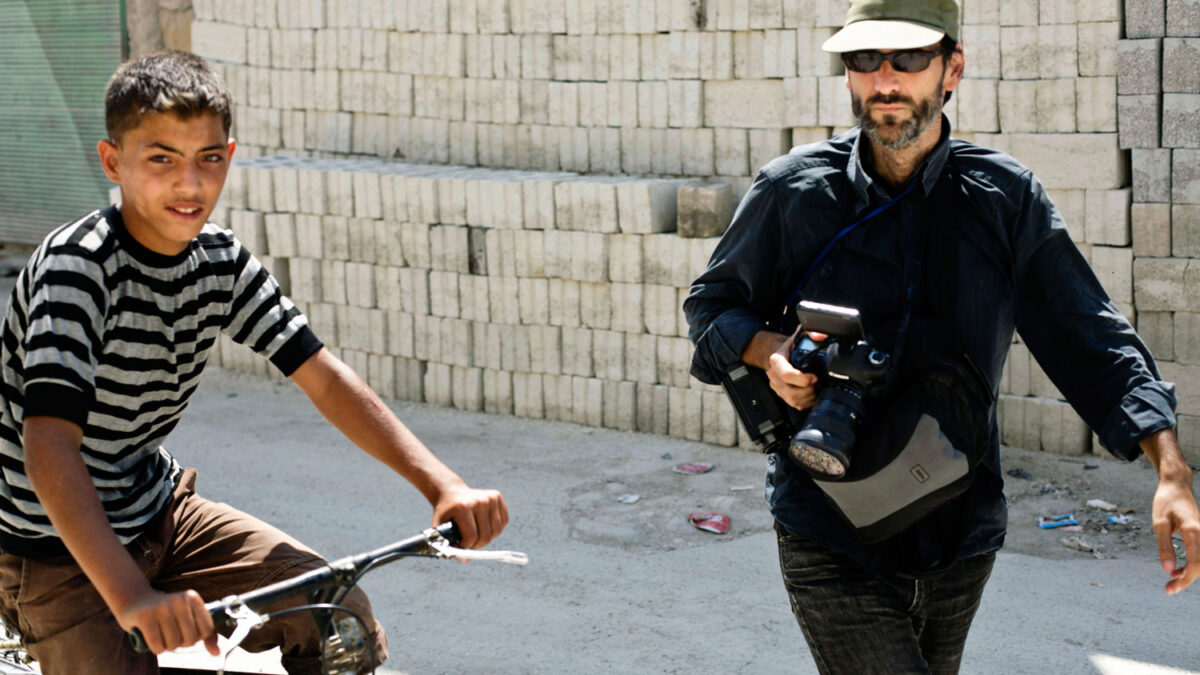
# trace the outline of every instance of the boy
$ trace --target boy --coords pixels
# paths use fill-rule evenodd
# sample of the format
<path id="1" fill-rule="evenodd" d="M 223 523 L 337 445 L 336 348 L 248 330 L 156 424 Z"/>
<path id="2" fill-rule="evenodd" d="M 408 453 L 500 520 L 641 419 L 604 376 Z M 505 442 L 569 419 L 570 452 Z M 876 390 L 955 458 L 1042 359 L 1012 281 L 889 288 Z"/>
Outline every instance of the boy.
<path id="1" fill-rule="evenodd" d="M 156 657 L 131 651 L 124 632 L 137 627 L 155 654 L 203 640 L 214 654 L 217 640 L 202 602 L 248 590 L 323 565 L 322 558 L 285 534 L 226 505 L 209 502 L 194 494 L 195 471 L 183 469 L 159 444 L 179 420 L 220 331 L 261 353 L 302 388 L 320 411 L 352 441 L 415 485 L 433 505 L 435 522 L 457 521 L 466 547 L 484 546 L 507 525 L 507 509 L 498 491 L 472 489 L 431 454 L 351 370 L 326 350 L 273 278 L 231 233 L 206 222 L 221 192 L 233 151 L 229 92 L 213 71 L 198 57 L 178 52 L 153 54 L 122 65 L 105 91 L 108 138 L 97 144 L 103 170 L 121 189 L 122 205 L 97 211 L 48 235 L 19 276 L 0 339 L 0 610 L 18 629 L 45 673 L 155 673 Z M 270 621 L 242 644 L 253 652 L 279 645 L 288 673 L 319 672 L 319 636 L 311 617 L 299 612 Z M 344 602 L 368 622 L 376 663 L 386 658 L 386 640 L 360 590 Z"/>

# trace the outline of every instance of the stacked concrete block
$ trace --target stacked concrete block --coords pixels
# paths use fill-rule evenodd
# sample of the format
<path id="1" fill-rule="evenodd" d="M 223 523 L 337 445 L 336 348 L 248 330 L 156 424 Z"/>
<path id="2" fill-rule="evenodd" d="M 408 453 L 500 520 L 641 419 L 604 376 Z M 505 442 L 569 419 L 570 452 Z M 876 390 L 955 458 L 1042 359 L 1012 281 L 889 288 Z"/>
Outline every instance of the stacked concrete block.
<path id="1" fill-rule="evenodd" d="M 705 210 L 710 234 L 724 227 L 733 198 L 730 184 L 698 186 L 686 180 L 593 178 L 571 174 L 442 167 L 368 159 L 309 159 L 269 156 L 239 165 L 235 179 L 247 187 L 236 198 L 247 208 L 225 209 L 233 230 L 273 268 L 332 350 L 363 368 L 364 377 L 383 394 L 463 408 L 665 433 L 672 428 L 682 436 L 732 444 L 738 441 L 727 407 L 698 403 L 716 390 L 699 386 L 689 377 L 690 345 L 679 305 L 691 280 L 705 264 L 717 239 L 678 237 L 679 216 Z M 718 192 L 721 202 L 691 199 L 679 193 L 690 186 Z M 238 352 L 221 360 L 230 368 L 262 370 Z M 325 186 L 325 200 L 301 198 L 310 186 Z M 672 417 L 670 401 L 680 404 Z"/>
<path id="2" fill-rule="evenodd" d="M 278 277 L 332 349 L 363 368 L 370 384 L 391 395 L 472 409 L 662 433 L 727 445 L 744 440 L 721 393 L 689 378 L 690 347 L 680 306 L 757 169 L 792 146 L 819 141 L 854 125 L 840 60 L 819 48 L 844 20 L 846 0 L 580 0 L 558 4 L 519 0 L 197 2 L 192 48 L 215 63 L 236 97 L 235 132 L 241 146 L 218 213 Z M 1195 0 L 971 0 L 962 8 L 967 77 L 946 112 L 957 134 L 1008 152 L 1034 170 L 1053 198 L 1078 246 L 1122 311 L 1135 320 L 1170 376 L 1191 375 L 1200 290 L 1200 77 L 1194 64 L 1200 51 Z M 1015 344 L 1000 389 L 1004 441 L 1069 454 L 1087 449 L 1091 440 L 1023 345 Z M 230 367 L 267 372 L 231 346 L 222 345 L 218 359 Z M 1181 432 L 1200 435 L 1200 410 L 1183 407 Z"/>
<path id="3" fill-rule="evenodd" d="M 1139 329 L 1158 359 L 1165 378 L 1176 382 L 1180 392 L 1179 429 L 1185 448 L 1200 438 L 1199 412 L 1182 404 L 1193 393 L 1188 371 L 1196 327 L 1192 312 L 1198 299 L 1196 259 L 1200 257 L 1200 244 L 1196 236 L 1199 198 L 1194 163 L 1200 159 L 1200 125 L 1194 112 L 1200 103 L 1200 77 L 1196 76 L 1195 57 L 1200 54 L 1195 2 L 1166 0 L 1136 0 L 1125 3 L 1125 37 L 1117 43 L 1118 118 L 1121 147 L 1131 149 L 1132 177 L 1130 219 L 1134 299 Z"/>
<path id="4" fill-rule="evenodd" d="M 703 3 L 679 0 L 632 5 L 616 0 L 576 2 L 539 9 L 526 2 L 459 2 L 443 12 L 447 3 L 374 3 L 369 11 L 347 0 L 325 4 L 323 12 L 300 2 L 295 9 L 248 12 L 231 3 L 209 3 L 193 24 L 195 51 L 219 64 L 240 103 L 255 111 L 238 114 L 239 136 L 248 154 L 285 149 L 304 152 L 363 153 L 425 161 L 452 161 L 527 169 L 741 177 L 761 162 L 722 174 L 717 165 L 714 130 L 723 126 L 791 134 L 794 127 L 817 133 L 818 77 L 840 74 L 837 61 L 818 47 L 842 20 L 846 2 L 764 2 L 752 8 L 744 1 Z M 743 107 L 737 92 L 765 96 L 758 106 Z M 791 101 L 785 116 L 781 84 L 804 95 Z M 711 161 L 705 153 L 683 153 L 681 148 L 714 148 Z"/>
<path id="5" fill-rule="evenodd" d="M 717 237 L 724 233 L 731 220 L 734 207 L 732 185 L 724 182 L 684 186 L 678 190 L 678 232 L 681 237 L 693 238 L 700 237 Z"/>

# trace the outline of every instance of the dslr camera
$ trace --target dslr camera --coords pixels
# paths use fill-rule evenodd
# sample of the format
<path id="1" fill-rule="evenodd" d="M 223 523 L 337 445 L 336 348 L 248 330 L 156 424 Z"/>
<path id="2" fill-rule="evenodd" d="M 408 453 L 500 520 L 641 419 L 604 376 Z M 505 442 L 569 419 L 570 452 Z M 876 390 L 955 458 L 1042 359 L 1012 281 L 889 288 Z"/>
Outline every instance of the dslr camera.
<path id="1" fill-rule="evenodd" d="M 851 463 L 851 452 L 864 411 L 866 398 L 882 387 L 887 377 L 889 357 L 886 353 L 873 347 L 865 340 L 858 311 L 854 309 L 802 301 L 796 309 L 803 331 L 823 333 L 829 336 L 819 344 L 807 335 L 800 336 L 790 355 L 791 364 L 800 371 L 817 375 L 819 394 L 802 428 L 792 436 L 788 450 L 790 458 L 816 478 L 834 480 L 844 477 Z"/>
<path id="2" fill-rule="evenodd" d="M 858 309 L 804 301 L 797 305 L 797 317 L 804 331 L 826 334 L 826 339 L 818 342 L 806 334 L 799 337 L 790 354 L 790 361 L 796 369 L 818 376 L 818 398 L 801 425 L 795 424 L 796 412 L 781 402 L 771 389 L 764 373 L 739 364 L 721 380 L 750 438 L 765 452 L 786 450 L 790 459 L 819 480 L 838 480 L 845 477 L 851 463 L 852 450 L 865 408 L 866 399 L 880 390 L 887 381 L 889 355 L 866 342 Z"/>

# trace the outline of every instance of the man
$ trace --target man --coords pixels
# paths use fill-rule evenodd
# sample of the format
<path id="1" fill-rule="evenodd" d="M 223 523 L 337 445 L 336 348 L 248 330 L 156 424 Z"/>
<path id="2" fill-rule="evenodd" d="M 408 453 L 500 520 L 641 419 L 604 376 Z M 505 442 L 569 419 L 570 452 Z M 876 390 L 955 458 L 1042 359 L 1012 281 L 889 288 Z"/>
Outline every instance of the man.
<path id="1" fill-rule="evenodd" d="M 825 142 L 802 147 L 764 167 L 684 305 L 696 347 L 692 373 L 710 384 L 744 363 L 766 371 L 772 391 L 797 411 L 810 409 L 821 394 L 815 375 L 797 370 L 788 360 L 798 330 L 789 306 L 795 298 L 857 308 L 870 344 L 893 356 L 892 371 L 916 376 L 915 360 L 930 355 L 926 345 L 956 345 L 946 352 L 965 363 L 990 396 L 982 411 L 984 448 L 967 490 L 903 531 L 877 543 L 865 543 L 832 506 L 806 469 L 783 452 L 770 454 L 766 497 L 777 523 L 781 567 L 791 603 L 821 673 L 957 672 L 967 632 L 1006 529 L 994 395 L 1015 329 L 1065 396 L 1113 454 L 1131 461 L 1144 451 L 1159 473 L 1152 515 L 1169 594 L 1180 592 L 1200 575 L 1200 563 L 1177 564 L 1171 536 L 1181 533 L 1189 561 L 1200 560 L 1200 517 L 1192 491 L 1192 475 L 1175 441 L 1174 386 L 1160 381 L 1153 358 L 1105 293 L 1071 241 L 1060 215 L 1030 171 L 1002 153 L 952 139 L 942 108 L 964 75 L 964 53 L 958 38 L 959 7 L 954 0 L 851 0 L 845 26 L 822 47 L 842 56 L 858 127 Z M 880 401 L 868 400 L 861 428 L 881 423 Z"/>

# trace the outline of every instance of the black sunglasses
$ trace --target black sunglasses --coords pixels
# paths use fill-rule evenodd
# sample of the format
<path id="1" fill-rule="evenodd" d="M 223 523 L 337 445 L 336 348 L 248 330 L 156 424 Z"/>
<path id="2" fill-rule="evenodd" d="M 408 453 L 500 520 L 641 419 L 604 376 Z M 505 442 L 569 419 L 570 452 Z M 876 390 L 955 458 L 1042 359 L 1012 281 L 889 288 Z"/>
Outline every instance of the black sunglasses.
<path id="1" fill-rule="evenodd" d="M 945 48 L 940 47 L 933 50 L 912 49 L 885 53 L 877 51 L 856 51 L 842 53 L 841 58 L 846 68 L 851 71 L 863 73 L 874 72 L 879 69 L 884 61 L 888 61 L 896 71 L 906 73 L 920 72 L 926 69 L 934 58 L 947 52 Z"/>

